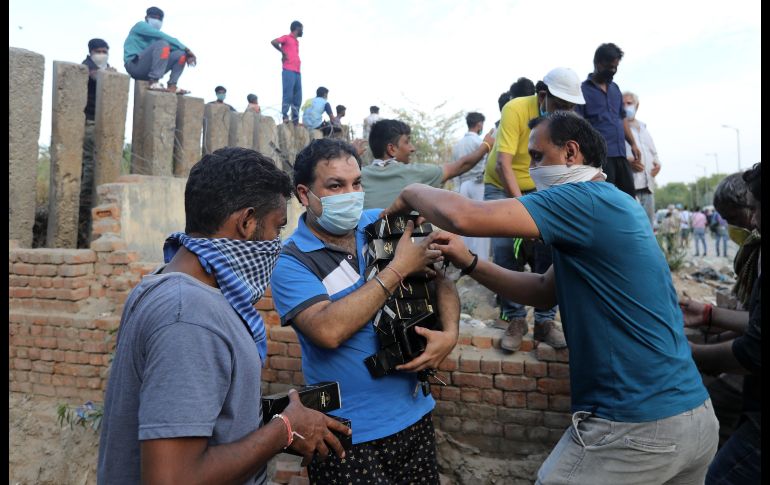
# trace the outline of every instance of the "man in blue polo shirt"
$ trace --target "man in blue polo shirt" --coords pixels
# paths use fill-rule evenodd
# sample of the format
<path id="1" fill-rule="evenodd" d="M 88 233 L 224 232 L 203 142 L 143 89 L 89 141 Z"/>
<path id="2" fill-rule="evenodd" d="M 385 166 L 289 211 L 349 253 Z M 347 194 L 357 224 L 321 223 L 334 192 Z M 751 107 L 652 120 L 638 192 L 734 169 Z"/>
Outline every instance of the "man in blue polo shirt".
<path id="1" fill-rule="evenodd" d="M 529 151 L 533 163 L 530 172 L 538 191 L 519 198 L 496 201 L 472 201 L 457 194 L 417 184 L 409 185 L 385 213 L 398 213 L 414 209 L 439 226 L 463 235 L 541 238 L 553 248 L 553 266 L 543 275 L 510 271 L 478 259 L 466 249 L 460 237 L 444 233 L 437 244 L 450 261 L 485 286 L 517 302 L 544 308 L 559 303 L 565 336 L 569 346 L 572 423 L 539 470 L 537 483 L 545 485 L 570 483 L 617 484 L 703 483 L 707 468 L 715 454 L 718 440 L 718 426 L 708 395 L 691 356 L 670 272 L 651 230 L 645 212 L 637 202 L 606 182 L 600 167 L 606 151 L 601 135 L 579 116 L 569 112 L 559 111 L 530 121 Z"/>
<path id="2" fill-rule="evenodd" d="M 376 277 L 367 282 L 364 277 L 365 266 L 364 249 L 366 242 L 363 228 L 378 218 L 381 209 L 363 210 L 364 193 L 361 184 L 360 162 L 355 148 L 340 140 L 327 138 L 313 141 L 297 155 L 293 172 L 295 196 L 308 210 L 299 218 L 297 230 L 285 243 L 271 281 L 273 297 L 283 325 L 292 325 L 298 334 L 302 350 L 303 373 L 307 383 L 334 380 L 340 383 L 342 406 L 335 414 L 351 419 L 354 446 L 347 452 L 344 460 L 329 457 L 324 463 L 312 463 L 308 468 L 312 483 L 348 483 L 350 477 L 366 478 L 366 483 L 439 483 L 431 412 L 435 404 L 433 398 L 417 391 L 418 381 L 414 371 L 437 367 L 455 345 L 458 337 L 459 299 L 453 283 L 438 274 L 435 280 L 439 311 L 443 332 L 417 328 L 428 341 L 425 353 L 399 368 L 400 372 L 374 379 L 365 366 L 364 359 L 378 351 L 378 341 L 371 319 L 408 274 L 427 270 L 426 265 L 439 259 L 440 251 L 427 248 L 440 234 L 435 232 L 417 244 L 411 241 L 412 223 L 399 241 L 394 258 Z"/>
<path id="3" fill-rule="evenodd" d="M 595 52 L 594 61 L 594 70 L 581 85 L 585 104 L 576 106 L 575 111 L 586 119 L 603 136 L 607 146 L 606 162 L 602 162 L 602 169 L 606 173 L 608 181 L 635 198 L 635 188 L 632 171 L 638 172 L 644 170 L 640 151 L 629 126 L 625 111 L 621 90 L 613 79 L 624 53 L 619 47 L 612 43 L 606 43 L 599 46 Z M 630 145 L 634 160 L 630 162 L 626 157 L 625 141 Z"/>

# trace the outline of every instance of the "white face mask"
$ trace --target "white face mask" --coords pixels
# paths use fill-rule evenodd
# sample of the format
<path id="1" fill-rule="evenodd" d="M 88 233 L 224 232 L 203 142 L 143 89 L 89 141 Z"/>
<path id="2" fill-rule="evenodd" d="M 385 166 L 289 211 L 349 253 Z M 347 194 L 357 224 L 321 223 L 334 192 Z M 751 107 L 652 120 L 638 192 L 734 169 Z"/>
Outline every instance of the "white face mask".
<path id="1" fill-rule="evenodd" d="M 158 30 L 161 30 L 162 24 L 162 20 L 154 18 L 148 18 L 147 21 L 150 26 Z"/>
<path id="2" fill-rule="evenodd" d="M 626 114 L 626 115 L 629 119 L 633 119 L 635 118 L 636 108 L 634 105 L 628 105 L 624 106 L 624 107 Z"/>
<path id="3" fill-rule="evenodd" d="M 591 181 L 597 174 L 601 174 L 604 180 L 606 176 L 601 169 L 602 168 L 584 165 L 575 165 L 571 166 L 563 165 L 547 165 L 549 166 L 530 167 L 530 175 L 535 183 L 537 191 L 546 190 L 555 185 L 559 185 L 568 183 Z"/>
<path id="4" fill-rule="evenodd" d="M 96 64 L 98 68 L 103 70 L 107 67 L 108 61 L 108 54 L 104 53 L 96 53 L 91 55 L 91 60 Z"/>

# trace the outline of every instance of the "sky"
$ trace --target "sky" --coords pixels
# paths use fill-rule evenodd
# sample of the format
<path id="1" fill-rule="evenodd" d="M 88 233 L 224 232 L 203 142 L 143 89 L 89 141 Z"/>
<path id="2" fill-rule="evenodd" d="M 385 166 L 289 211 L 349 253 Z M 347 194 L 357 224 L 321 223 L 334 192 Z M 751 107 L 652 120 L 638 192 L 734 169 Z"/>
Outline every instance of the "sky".
<path id="1" fill-rule="evenodd" d="M 156 0 L 165 13 L 162 30 L 186 44 L 198 57 L 197 67 L 185 69 L 178 85 L 208 102 L 214 100 L 214 86 L 223 85 L 228 89 L 226 102 L 243 111 L 248 93 L 257 94 L 264 113 L 280 120 L 281 86 L 281 57 L 269 41 L 287 33 L 292 20 L 302 21 L 305 35 L 300 39 L 303 100 L 313 97 L 318 86 L 328 87 L 330 105 L 344 104 L 348 108 L 345 120 L 359 134 L 370 105 L 378 105 L 386 118 L 397 108 L 431 110 L 445 102 L 437 114 L 478 111 L 487 117 L 487 129 L 500 117 L 496 99 L 521 75 L 537 82 L 553 67 L 570 67 L 583 79 L 593 70 L 593 53 L 600 43 L 614 42 L 626 53 L 614 78 L 622 90 L 634 91 L 641 98 L 637 118 L 646 123 L 657 147 L 662 169 L 657 178 L 658 186 L 674 181 L 691 182 L 704 174 L 731 173 L 738 169 L 737 136 L 739 132 L 741 169 L 745 169 L 760 160 L 761 9 L 759 0 L 608 1 L 408 0 L 367 1 L 233 0 Z M 87 55 L 87 40 L 99 36 L 110 44 L 110 64 L 123 73 L 123 43 L 131 27 L 144 18 L 149 2 L 89 0 L 11 0 L 9 6 L 9 44 L 45 55 L 45 77 L 40 143 L 50 144 L 53 60 L 81 63 Z M 130 142 L 133 86 L 130 93 L 126 134 Z M 455 132 L 458 140 L 466 129 L 461 123 Z"/>

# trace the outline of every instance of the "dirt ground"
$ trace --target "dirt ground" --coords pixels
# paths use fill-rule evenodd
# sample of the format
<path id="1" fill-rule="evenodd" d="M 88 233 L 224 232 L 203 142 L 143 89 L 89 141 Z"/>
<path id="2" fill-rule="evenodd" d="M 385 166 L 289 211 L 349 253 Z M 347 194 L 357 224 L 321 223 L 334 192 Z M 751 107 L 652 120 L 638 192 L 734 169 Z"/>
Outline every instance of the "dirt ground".
<path id="1" fill-rule="evenodd" d="M 61 428 L 56 419 L 56 409 L 61 399 L 32 396 L 9 392 L 9 484 L 38 484 L 45 485 L 64 484 L 87 485 L 95 484 L 96 461 L 98 450 L 98 433 L 87 427 Z M 439 433 L 437 440 L 444 483 L 461 485 L 485 483 L 496 484 L 529 484 L 545 455 L 535 455 L 514 460 L 502 460 L 485 457 Z M 681 269 L 673 274 L 673 280 L 678 294 L 685 292 L 694 299 L 716 303 L 717 288 L 728 290 L 732 285 L 732 259 L 712 257 L 703 258 L 689 258 Z M 494 295 L 468 278 L 463 278 L 458 284 L 465 314 L 464 326 L 490 326 L 496 316 Z M 724 281 L 712 281 L 698 282 L 690 275 L 708 266 L 724 276 Z M 735 255 L 735 247 L 731 247 L 730 255 Z"/>

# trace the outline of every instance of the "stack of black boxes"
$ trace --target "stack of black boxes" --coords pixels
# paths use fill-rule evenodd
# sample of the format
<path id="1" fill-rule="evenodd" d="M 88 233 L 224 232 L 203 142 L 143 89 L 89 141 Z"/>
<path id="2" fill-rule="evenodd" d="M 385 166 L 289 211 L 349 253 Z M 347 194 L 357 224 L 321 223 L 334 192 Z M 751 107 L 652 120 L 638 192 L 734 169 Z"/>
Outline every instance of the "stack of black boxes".
<path id="1" fill-rule="evenodd" d="M 438 319 L 435 285 L 425 273 L 408 275 L 381 309 L 377 312 L 373 320 L 373 324 L 380 343 L 380 350 L 375 354 L 365 359 L 365 363 L 372 376 L 376 378 L 395 372 L 395 367 L 410 361 L 425 351 L 426 339 L 415 332 L 415 326 L 420 326 L 435 330 L 442 328 Z M 405 230 L 408 220 L 416 221 L 417 215 L 387 216 L 367 226 L 364 230 L 367 238 L 366 263 L 366 281 L 371 280 L 383 270 L 394 257 L 398 243 Z M 433 231 L 433 226 L 429 222 L 414 226 L 412 241 L 417 243 Z M 424 395 L 429 392 L 428 379 L 435 371 L 429 370 L 419 373 Z"/>

